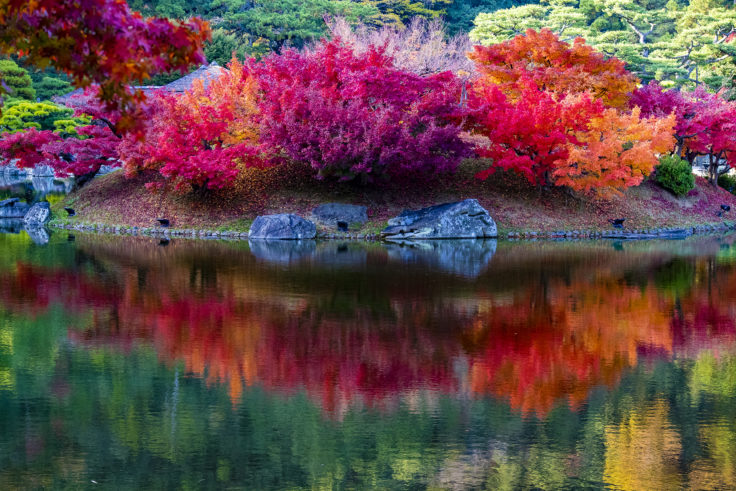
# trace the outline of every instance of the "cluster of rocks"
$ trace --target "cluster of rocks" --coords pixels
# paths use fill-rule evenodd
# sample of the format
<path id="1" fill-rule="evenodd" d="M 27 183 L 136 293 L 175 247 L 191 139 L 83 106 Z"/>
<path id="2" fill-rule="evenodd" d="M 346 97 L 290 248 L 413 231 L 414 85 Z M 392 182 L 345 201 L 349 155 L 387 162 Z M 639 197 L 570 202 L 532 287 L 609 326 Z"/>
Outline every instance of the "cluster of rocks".
<path id="1" fill-rule="evenodd" d="M 468 199 L 460 202 L 443 204 L 417 210 L 405 210 L 399 216 L 389 220 L 388 225 L 380 234 L 383 239 L 390 240 L 446 239 L 490 238 L 497 237 L 497 226 L 487 211 L 475 199 Z M 276 214 L 258 217 L 250 228 L 249 239 L 288 239 L 295 240 L 316 238 L 317 228 L 315 222 L 292 214 Z M 361 206 L 330 203 L 314 209 L 311 216 L 320 224 L 347 232 L 351 226 L 361 226 L 368 220 L 367 209 Z"/>
<path id="2" fill-rule="evenodd" d="M 58 224 L 51 224 L 55 227 L 67 230 L 75 231 L 105 233 L 117 235 L 140 236 L 145 236 L 165 238 L 182 238 L 201 239 L 242 240 L 248 238 L 248 232 L 227 231 L 192 229 L 178 229 L 158 227 L 116 226 L 104 224 L 60 223 Z"/>

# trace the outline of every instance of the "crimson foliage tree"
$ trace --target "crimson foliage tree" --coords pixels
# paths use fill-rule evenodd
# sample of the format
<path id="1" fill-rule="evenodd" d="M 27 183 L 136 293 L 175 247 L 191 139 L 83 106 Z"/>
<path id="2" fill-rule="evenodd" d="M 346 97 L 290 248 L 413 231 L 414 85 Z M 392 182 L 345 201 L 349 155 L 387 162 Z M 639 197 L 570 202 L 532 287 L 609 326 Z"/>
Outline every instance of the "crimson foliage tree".
<path id="1" fill-rule="evenodd" d="M 199 82 L 189 91 L 181 95 L 159 94 L 151 103 L 142 141 L 132 134 L 125 135 L 119 150 L 127 174 L 131 175 L 143 170 L 154 170 L 177 187 L 197 190 L 216 189 L 232 186 L 237 182 L 243 168 L 266 165 L 268 150 L 260 144 L 258 122 L 258 85 L 250 63 L 242 64 L 233 59 L 228 70 L 223 70 L 218 78 L 210 81 L 208 87 Z"/>
<path id="2" fill-rule="evenodd" d="M 4 134 L 0 140 L 0 158 L 9 159 L 18 159 L 16 163 L 17 167 L 32 167 L 38 164 L 50 165 L 59 176 L 71 175 L 75 177 L 80 177 L 98 172 L 102 165 L 119 166 L 118 155 L 118 147 L 121 135 L 117 128 L 122 117 L 120 111 L 107 110 L 104 104 L 100 102 L 94 90 L 89 90 L 84 94 L 76 97 L 72 104 L 75 108 L 75 115 L 85 114 L 93 118 L 91 124 L 78 127 L 75 135 L 64 137 L 57 133 L 49 130 L 39 131 L 35 129 L 12 134 Z"/>
<path id="3" fill-rule="evenodd" d="M 584 131 L 592 114 L 602 111 L 603 105 L 587 96 L 577 96 L 559 99 L 549 92 L 541 91 L 533 84 L 528 85 L 518 93 L 518 99 L 513 100 L 506 96 L 500 87 L 483 83 L 477 90 L 470 91 L 468 102 L 471 112 L 469 120 L 471 130 L 488 137 L 488 144 L 477 149 L 480 156 L 493 159 L 493 166 L 479 173 L 478 178 L 485 179 L 498 168 L 514 171 L 526 177 L 530 183 L 541 185 L 552 184 L 552 174 L 557 162 L 567 159 L 569 142 L 575 142 L 575 132 Z"/>
<path id="4" fill-rule="evenodd" d="M 703 88 L 688 92 L 677 89 L 666 90 L 654 82 L 637 90 L 632 96 L 630 104 L 641 107 L 641 117 L 653 116 L 660 117 L 673 113 L 675 117 L 674 135 L 676 143 L 672 153 L 686 158 L 692 165 L 698 156 L 708 156 L 708 172 L 711 183 L 716 184 L 719 175 L 725 173 L 734 165 L 733 161 L 736 156 L 736 103 L 727 101 L 715 94 L 709 93 Z"/>
<path id="5" fill-rule="evenodd" d="M 370 182 L 385 178 L 428 177 L 453 170 L 468 151 L 459 136 L 459 85 L 454 75 L 448 72 L 424 77 L 396 68 L 391 59 L 380 49 L 375 47 L 357 55 L 350 45 L 336 39 L 321 44 L 308 51 L 285 50 L 282 54 L 269 56 L 258 68 L 260 88 L 264 95 L 261 104 L 262 137 L 265 143 L 283 152 L 289 159 L 309 165 L 317 172 L 317 177 Z"/>
<path id="6" fill-rule="evenodd" d="M 50 65 L 70 75 L 76 86 L 83 87 L 96 83 L 100 86 L 99 97 L 108 102 L 108 108 L 123 109 L 121 128 L 132 124 L 131 111 L 143 97 L 141 92 L 132 92 L 128 86 L 146 79 L 153 74 L 170 70 L 186 70 L 190 65 L 205 62 L 201 44 L 210 37 L 208 24 L 198 19 L 180 22 L 157 18 L 143 18 L 139 13 L 131 11 L 125 0 L 0 0 L 0 53 L 23 55 L 30 64 L 42 67 Z"/>

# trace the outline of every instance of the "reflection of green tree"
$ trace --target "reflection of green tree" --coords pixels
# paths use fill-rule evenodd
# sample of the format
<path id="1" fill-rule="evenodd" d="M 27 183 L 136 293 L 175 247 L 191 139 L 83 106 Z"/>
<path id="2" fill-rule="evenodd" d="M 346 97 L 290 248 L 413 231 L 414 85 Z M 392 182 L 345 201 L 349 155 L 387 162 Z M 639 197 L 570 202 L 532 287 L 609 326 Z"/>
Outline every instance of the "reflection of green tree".
<path id="1" fill-rule="evenodd" d="M 693 286 L 693 282 L 695 275 L 695 269 L 693 261 L 683 258 L 674 258 L 673 260 L 662 266 L 655 271 L 653 280 L 655 285 L 659 290 L 670 293 L 675 297 L 683 295 Z"/>

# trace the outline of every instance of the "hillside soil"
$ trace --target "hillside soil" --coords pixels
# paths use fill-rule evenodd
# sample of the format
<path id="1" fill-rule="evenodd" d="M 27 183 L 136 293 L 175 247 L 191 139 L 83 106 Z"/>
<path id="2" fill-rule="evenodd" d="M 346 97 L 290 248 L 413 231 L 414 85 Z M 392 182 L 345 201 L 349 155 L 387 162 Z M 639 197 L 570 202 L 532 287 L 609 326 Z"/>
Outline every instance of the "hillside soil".
<path id="1" fill-rule="evenodd" d="M 308 217 L 312 209 L 322 203 L 337 202 L 365 205 L 368 209 L 369 223 L 356 230 L 361 233 L 376 233 L 386 225 L 386 221 L 408 208 L 412 209 L 470 198 L 478 199 L 496 221 L 501 233 L 534 231 L 542 232 L 610 229 L 608 219 L 625 218 L 626 229 L 643 229 L 714 224 L 736 217 L 736 196 L 709 184 L 701 177 L 696 178 L 696 187 L 687 196 L 678 197 L 649 180 L 618 195 L 595 197 L 578 195 L 561 188 L 539 188 L 510 173 L 496 173 L 484 182 L 473 178 L 476 169 L 468 163 L 458 174 L 444 180 L 400 185 L 363 185 L 317 181 L 308 175 L 282 170 L 252 170 L 245 181 L 234 190 L 223 192 L 194 193 L 167 189 L 151 190 L 147 183 L 162 184 L 154 174 L 127 178 L 119 171 L 97 178 L 53 207 L 57 220 L 110 225 L 149 227 L 156 225 L 156 218 L 169 218 L 172 228 L 212 229 L 246 231 L 255 216 L 274 213 L 293 213 Z M 72 206 L 78 215 L 72 219 L 64 218 L 63 206 Z M 731 206 L 733 210 L 722 217 L 717 216 L 722 204 Z"/>

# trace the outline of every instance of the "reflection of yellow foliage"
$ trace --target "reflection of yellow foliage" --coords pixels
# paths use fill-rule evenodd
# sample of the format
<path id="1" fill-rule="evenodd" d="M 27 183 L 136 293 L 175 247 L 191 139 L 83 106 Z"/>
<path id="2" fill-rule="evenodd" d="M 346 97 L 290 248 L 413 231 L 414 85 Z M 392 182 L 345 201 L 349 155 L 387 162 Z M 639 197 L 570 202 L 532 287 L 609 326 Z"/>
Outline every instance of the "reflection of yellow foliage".
<path id="1" fill-rule="evenodd" d="M 422 471 L 422 465 L 421 456 L 417 454 L 412 455 L 412 452 L 408 452 L 401 457 L 394 460 L 390 463 L 393 473 L 393 478 L 400 481 L 411 481 Z"/>
<path id="2" fill-rule="evenodd" d="M 700 438 L 708 452 L 708 457 L 701 457 L 693 463 L 689 478 L 691 488 L 705 490 L 736 489 L 736 433 L 733 426 L 734 422 L 722 418 L 717 421 L 711 422 L 700 430 Z"/>
<path id="3" fill-rule="evenodd" d="M 703 393 L 728 397 L 736 392 L 736 356 L 732 355 L 717 357 L 713 351 L 705 351 L 699 355 L 693 367 L 690 377 L 690 386 L 693 397 L 696 399 Z"/>
<path id="4" fill-rule="evenodd" d="M 7 324 L 4 326 L 0 326 L 0 356 L 9 356 L 13 354 L 13 345 L 12 326 Z M 0 366 L 0 390 L 14 390 L 14 375 L 11 369 L 12 368 Z"/>
<path id="5" fill-rule="evenodd" d="M 668 404 L 663 400 L 658 400 L 646 409 L 634 412 L 617 425 L 608 425 L 605 430 L 605 443 L 606 451 L 604 480 L 615 489 L 632 490 L 657 490 L 678 489 L 682 486 L 678 465 L 678 461 L 681 450 L 680 436 L 668 421 Z"/>

